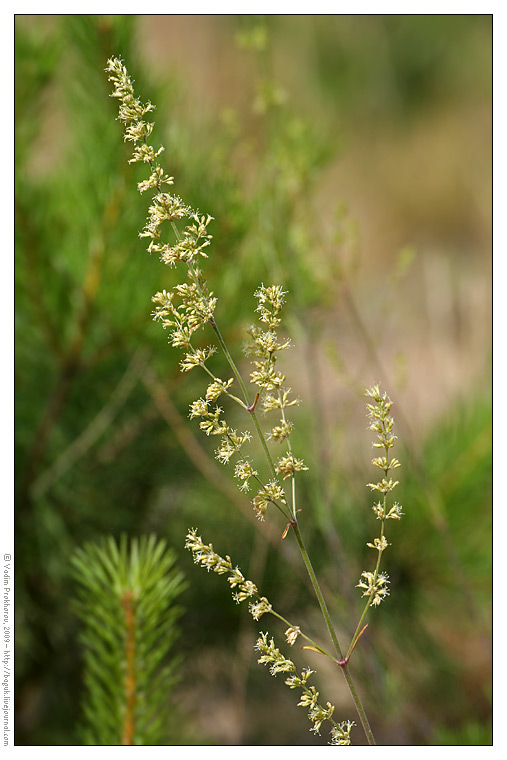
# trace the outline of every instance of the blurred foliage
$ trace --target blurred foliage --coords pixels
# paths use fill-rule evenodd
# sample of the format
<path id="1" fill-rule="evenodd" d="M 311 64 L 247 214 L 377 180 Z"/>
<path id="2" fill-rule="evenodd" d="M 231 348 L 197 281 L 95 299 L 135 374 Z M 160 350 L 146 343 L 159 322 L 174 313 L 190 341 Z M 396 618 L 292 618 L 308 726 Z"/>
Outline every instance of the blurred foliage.
<path id="1" fill-rule="evenodd" d="M 196 525 L 221 554 L 230 551 L 267 596 L 321 636 L 309 590 L 288 544 L 279 544 L 283 526 L 252 525 L 252 510 L 187 418 L 189 402 L 202 392 L 201 378 L 179 374 L 179 358 L 150 319 L 152 293 L 176 283 L 175 274 L 147 256 L 137 232 L 143 227 L 147 204 L 135 190 L 137 167 L 130 167 L 103 69 L 108 57 L 119 53 L 126 61 L 142 99 L 155 102 L 156 139 L 167 148 L 162 159 L 184 201 L 214 216 L 212 253 L 206 267 L 229 343 L 238 346 L 254 309 L 253 291 L 260 281 L 281 281 L 290 292 L 286 323 L 297 351 L 286 373 L 305 401 L 296 420 L 295 447 L 312 467 L 302 484 L 306 503 L 302 518 L 310 549 L 344 639 L 354 631 L 358 609 L 357 578 L 371 560 L 365 545 L 375 527 L 365 483 L 371 478 L 362 388 L 379 379 L 394 400 L 403 467 L 401 499 L 407 515 L 394 532 L 385 565 L 392 581 L 392 596 L 374 615 L 352 662 L 379 744 L 476 743 L 490 727 L 491 407 L 487 356 L 480 364 L 467 325 L 480 322 L 484 311 L 465 291 L 457 303 L 447 334 L 437 315 L 436 336 L 451 335 L 444 348 L 453 363 L 457 346 L 480 367 L 477 379 L 465 378 L 448 402 L 440 376 L 429 389 L 424 380 L 428 329 L 417 303 L 424 286 L 426 259 L 405 246 L 393 267 L 374 253 L 372 272 L 363 269 L 356 225 L 342 203 L 348 189 L 334 187 L 329 201 L 329 171 L 354 131 L 367 145 L 387 131 L 400 135 L 430 110 L 469 109 L 490 99 L 491 18 L 487 16 L 364 16 L 174 17 L 66 15 L 15 18 L 16 159 L 15 194 L 16 718 L 16 744 L 53 745 L 77 743 L 81 681 L 77 623 L 71 612 L 71 559 L 76 547 L 105 535 L 156 533 L 173 546 L 190 585 L 183 595 L 182 680 L 176 693 L 199 742 L 225 744 L 316 744 L 291 697 L 256 666 L 251 647 L 257 633 L 214 576 L 201 578 L 182 547 L 187 528 Z M 195 100 L 191 67 L 183 70 L 162 56 L 175 51 L 180 31 L 212 38 L 223 53 L 222 76 L 230 76 L 232 60 L 242 76 L 240 97 L 219 92 L 213 105 Z M 470 266 L 470 250 L 461 247 L 471 216 L 464 207 L 459 231 L 453 216 L 443 236 L 460 273 Z M 408 343 L 421 345 L 419 365 L 403 364 L 404 345 L 391 325 L 401 322 L 395 306 L 401 299 L 421 321 L 399 325 Z M 322 675 L 322 690 L 344 717 L 353 717 L 332 673 Z M 441 399 L 421 433 L 410 409 L 419 396 Z M 397 375 L 421 375 L 411 397 L 391 385 Z M 212 60 L 195 45 L 193 55 L 212 71 Z M 188 741 L 183 729 L 171 739 L 176 744 Z"/>
<path id="2" fill-rule="evenodd" d="M 492 727 L 478 722 L 471 722 L 458 729 L 450 730 L 442 728 L 437 732 L 435 744 L 447 746 L 488 746 L 492 744 Z"/>

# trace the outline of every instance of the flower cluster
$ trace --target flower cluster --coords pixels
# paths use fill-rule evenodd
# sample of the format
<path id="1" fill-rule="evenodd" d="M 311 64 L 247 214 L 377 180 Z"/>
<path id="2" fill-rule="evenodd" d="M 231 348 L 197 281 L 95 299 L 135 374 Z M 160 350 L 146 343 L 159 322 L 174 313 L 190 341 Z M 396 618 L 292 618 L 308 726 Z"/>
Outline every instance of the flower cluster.
<path id="1" fill-rule="evenodd" d="M 150 135 L 154 125 L 144 121 L 144 115 L 156 109 L 151 103 L 143 104 L 135 96 L 132 82 L 125 67 L 119 59 L 113 58 L 108 61 L 106 69 L 109 74 L 108 81 L 112 82 L 114 86 L 112 97 L 118 98 L 120 102 L 118 119 L 124 124 L 126 130 L 125 139 L 136 143 L 141 139 L 145 139 Z M 161 153 L 162 148 L 147 161 L 151 161 Z"/>
<path id="2" fill-rule="evenodd" d="M 223 409 L 217 405 L 212 411 L 210 407 L 211 401 L 216 399 L 220 393 L 226 393 L 230 383 L 216 379 L 208 387 L 206 398 L 200 398 L 190 404 L 190 419 L 200 418 L 199 427 L 208 435 L 221 435 L 221 444 L 216 450 L 216 457 L 222 464 L 227 464 L 233 455 L 239 453 L 243 444 L 251 440 L 251 435 L 249 431 L 239 433 L 230 427 L 222 417 Z M 243 490 L 248 489 L 248 479 L 257 474 L 244 458 L 236 466 L 236 475 L 243 480 Z"/>
<path id="3" fill-rule="evenodd" d="M 280 286 L 274 285 L 267 287 L 262 285 L 254 294 L 258 302 L 257 310 L 261 326 L 251 326 L 248 331 L 252 341 L 246 346 L 246 353 L 254 357 L 253 362 L 255 369 L 251 374 L 251 379 L 263 392 L 282 388 L 285 378 L 283 374 L 275 370 L 278 352 L 290 347 L 290 341 L 278 342 L 276 327 L 281 323 L 280 313 L 283 306 L 285 293 Z"/>
<path id="4" fill-rule="evenodd" d="M 253 467 L 251 463 L 248 459 L 243 458 L 235 466 L 234 476 L 240 481 L 239 489 L 243 491 L 248 491 L 250 487 L 249 482 L 252 477 L 256 478 L 258 476 L 258 472 Z"/>
<path id="5" fill-rule="evenodd" d="M 363 596 L 368 597 L 368 598 L 373 606 L 378 606 L 385 597 L 389 595 L 389 591 L 387 587 L 389 583 L 388 576 L 386 573 L 376 573 L 365 571 L 363 571 L 357 587 L 363 589 Z"/>
<path id="6" fill-rule="evenodd" d="M 268 633 L 261 633 L 259 638 L 256 643 L 254 648 L 261 652 L 261 656 L 258 660 L 259 664 L 269 665 L 270 674 L 274 676 L 282 672 L 292 673 L 296 673 L 296 666 L 291 660 L 284 657 L 275 645 L 272 637 L 268 643 L 267 637 Z"/>
<path id="7" fill-rule="evenodd" d="M 295 473 L 308 469 L 302 460 L 295 457 L 292 453 L 289 440 L 293 427 L 292 422 L 287 419 L 286 410 L 298 403 L 297 399 L 290 398 L 291 389 L 285 386 L 285 375 L 275 369 L 279 352 L 290 347 L 290 340 L 278 340 L 277 329 L 281 322 L 281 312 L 286 294 L 280 285 L 262 286 L 254 293 L 258 303 L 256 310 L 258 312 L 260 325 L 249 327 L 250 342 L 245 348 L 246 353 L 253 358 L 254 369 L 250 375 L 252 383 L 259 387 L 259 396 L 263 395 L 262 404 L 264 413 L 278 411 L 280 415 L 279 423 L 273 425 L 268 434 L 268 439 L 278 444 L 287 443 L 287 453 L 279 457 L 275 463 L 275 473 L 283 479 L 294 477 Z M 259 519 L 263 519 L 269 502 L 279 499 L 286 504 L 283 492 L 277 481 L 273 480 L 269 484 L 259 491 L 253 501 L 254 509 Z M 291 513 L 295 514 L 295 505 L 293 504 Z M 273 498 L 272 491 L 278 491 Z"/>
<path id="8" fill-rule="evenodd" d="M 285 635 L 287 642 L 290 646 L 293 646 L 301 632 L 300 626 L 291 626 L 285 631 Z"/>
<path id="9" fill-rule="evenodd" d="M 259 490 L 253 500 L 253 505 L 255 513 L 260 520 L 264 519 L 269 503 L 275 503 L 278 501 L 285 505 L 286 503 L 285 495 L 283 489 L 276 480 L 271 480 Z"/>
<path id="10" fill-rule="evenodd" d="M 350 732 L 355 723 L 356 722 L 351 721 L 345 721 L 331 728 L 331 736 L 332 738 L 330 744 L 333 745 L 340 745 L 347 746 L 351 745 Z"/>
<path id="11" fill-rule="evenodd" d="M 293 476 L 296 472 L 309 469 L 304 464 L 303 460 L 294 458 L 294 454 L 290 453 L 287 455 L 279 458 L 276 464 L 276 473 L 282 475 L 284 480 Z"/>
<path id="12" fill-rule="evenodd" d="M 233 567 L 231 559 L 228 555 L 224 558 L 215 552 L 212 544 L 205 545 L 195 529 L 189 529 L 184 547 L 192 551 L 195 563 L 200 565 L 208 570 L 212 570 L 220 575 L 229 573 L 228 581 L 231 589 L 235 590 L 233 597 L 237 604 L 250 599 L 249 610 L 255 620 L 259 620 L 262 615 L 272 610 L 272 606 L 265 597 L 261 597 L 255 584 L 251 581 L 246 579 L 238 567 Z"/>
<path id="13" fill-rule="evenodd" d="M 385 597 L 389 595 L 388 585 L 389 581 L 386 573 L 378 573 L 382 554 L 389 545 L 384 534 L 385 521 L 391 519 L 400 520 L 403 513 L 400 506 L 396 501 L 390 508 L 387 503 L 388 496 L 400 482 L 389 477 L 390 471 L 399 467 L 400 463 L 396 458 L 389 456 L 395 441 L 394 428 L 394 421 L 390 413 L 392 401 L 385 393 L 381 395 L 379 385 L 374 385 L 366 391 L 366 396 L 372 401 L 367 404 L 370 430 L 376 433 L 377 439 L 372 445 L 376 448 L 385 450 L 383 454 L 372 459 L 372 464 L 382 471 L 382 476 L 377 483 L 367 483 L 368 487 L 383 497 L 373 505 L 373 511 L 377 518 L 381 520 L 381 529 L 380 536 L 367 543 L 368 547 L 375 549 L 378 553 L 376 566 L 374 572 L 363 572 L 357 587 L 363 590 L 363 596 L 368 597 L 368 604 L 378 606 Z"/>
<path id="14" fill-rule="evenodd" d="M 332 739 L 331 744 L 350 744 L 350 731 L 354 723 L 349 721 L 341 724 L 336 724 L 332 717 L 334 712 L 334 706 L 327 702 L 325 707 L 319 703 L 319 693 L 313 685 L 309 686 L 307 682 L 314 671 L 309 668 L 305 669 L 298 675 L 296 667 L 292 660 L 286 658 L 275 645 L 273 638 L 268 641 L 268 633 L 260 633 L 255 648 L 262 654 L 257 662 L 268 666 L 271 674 L 275 676 L 279 673 L 290 673 L 289 677 L 284 681 L 290 689 L 301 688 L 303 693 L 297 706 L 308 708 L 308 717 L 312 724 L 310 730 L 319 735 L 323 721 L 328 721 L 332 723 L 331 735 Z"/>
<path id="15" fill-rule="evenodd" d="M 123 123 L 125 131 L 124 139 L 134 144 L 132 157 L 128 163 L 142 162 L 149 165 L 151 174 L 147 179 L 137 184 L 139 192 L 154 191 L 144 229 L 139 233 L 140 237 L 149 239 L 148 252 L 156 252 L 163 263 L 172 266 L 179 262 L 186 264 L 189 283 L 177 285 L 171 293 L 164 291 L 156 294 L 152 300 L 157 306 L 153 315 L 154 319 L 161 322 L 164 328 L 171 327 L 170 338 L 172 345 L 186 349 L 187 353 L 181 365 L 183 372 L 205 363 L 206 358 L 199 357 L 199 350 L 192 347 L 191 340 L 193 333 L 206 324 L 213 323 L 216 298 L 208 290 L 204 279 L 196 264 L 198 257 L 207 257 L 207 248 L 213 238 L 207 228 L 213 218 L 209 215 L 203 215 L 184 203 L 179 196 L 163 191 L 163 185 L 173 185 L 174 179 L 165 174 L 157 160 L 163 151 L 163 147 L 156 149 L 148 143 L 154 124 L 145 120 L 146 114 L 156 109 L 151 103 L 144 104 L 135 97 L 133 83 L 125 67 L 119 59 L 111 58 L 107 64 L 108 79 L 115 86 L 111 95 L 120 101 L 118 119 Z M 169 224 L 172 240 L 164 240 L 164 232 Z M 186 225 L 181 230 L 176 223 L 187 220 Z"/>
<path id="16" fill-rule="evenodd" d="M 183 283 L 174 287 L 172 292 L 162 291 L 153 296 L 152 300 L 157 306 L 153 314 L 154 321 L 160 321 L 164 329 L 171 328 L 169 339 L 173 346 L 188 349 L 184 360 L 181 364 L 182 371 L 187 371 L 196 366 L 203 366 L 215 349 L 194 349 L 191 342 L 192 336 L 197 330 L 212 319 L 216 300 L 213 295 L 208 293 L 204 284 L 198 287 L 194 284 Z"/>

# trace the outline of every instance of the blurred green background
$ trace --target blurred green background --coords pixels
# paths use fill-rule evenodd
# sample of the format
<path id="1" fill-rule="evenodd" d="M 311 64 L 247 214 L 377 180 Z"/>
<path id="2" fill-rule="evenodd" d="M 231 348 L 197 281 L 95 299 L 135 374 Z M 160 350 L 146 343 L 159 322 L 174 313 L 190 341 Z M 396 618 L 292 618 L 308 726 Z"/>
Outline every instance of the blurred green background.
<path id="1" fill-rule="evenodd" d="M 260 525 L 228 471 L 214 460 L 211 442 L 187 419 L 189 403 L 204 391 L 206 381 L 195 372 L 181 376 L 178 355 L 151 317 L 151 294 L 177 283 L 177 274 L 147 255 L 139 237 L 149 201 L 136 192 L 137 166 L 131 167 L 104 70 L 108 57 L 123 57 L 141 98 L 156 103 L 154 145 L 164 144 L 163 164 L 184 200 L 215 218 L 207 276 L 218 299 L 217 318 L 239 362 L 244 327 L 253 319 L 253 292 L 259 282 L 281 282 L 289 292 L 285 326 L 296 347 L 282 359 L 289 384 L 304 401 L 295 413 L 294 449 L 312 468 L 302 479 L 302 525 L 342 640 L 351 640 L 361 606 L 356 585 L 362 569 L 371 569 L 372 553 L 364 546 L 377 532 L 367 483 L 372 479 L 371 446 L 362 391 L 379 380 L 395 402 L 401 484 L 397 495 L 407 516 L 391 529 L 384 567 L 392 581 L 392 596 L 376 611 L 351 663 L 379 744 L 491 744 L 491 78 L 492 19 L 489 15 L 245 16 L 52 16 L 15 17 L 16 164 L 15 359 L 16 744 L 30 745 L 76 744 L 83 675 L 69 561 L 77 546 L 105 535 L 157 533 L 174 547 L 190 584 L 180 600 L 187 610 L 180 623 L 181 682 L 172 695 L 179 720 L 174 744 L 296 745 L 325 743 L 314 736 L 294 694 L 257 664 L 252 647 L 259 630 L 269 629 L 281 645 L 283 630 L 264 618 L 260 625 L 232 601 L 222 577 L 202 574 L 183 547 L 186 529 L 195 525 L 222 555 L 227 552 L 281 612 L 324 642 L 326 636 L 293 548 L 277 518 Z M 356 717 L 342 681 L 310 652 L 293 653 L 299 664 L 316 668 L 322 697 L 334 703 L 339 720 Z"/>

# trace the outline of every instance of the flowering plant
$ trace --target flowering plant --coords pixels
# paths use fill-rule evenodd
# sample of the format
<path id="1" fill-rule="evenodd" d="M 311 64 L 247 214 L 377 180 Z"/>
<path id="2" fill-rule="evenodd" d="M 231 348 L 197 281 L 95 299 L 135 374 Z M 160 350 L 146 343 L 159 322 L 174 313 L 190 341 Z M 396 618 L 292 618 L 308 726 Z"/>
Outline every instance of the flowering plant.
<path id="1" fill-rule="evenodd" d="M 378 606 L 388 594 L 388 577 L 380 568 L 381 557 L 388 545 L 384 530 L 387 519 L 400 519 L 403 512 L 397 503 L 390 505 L 388 499 L 397 482 L 388 477 L 391 470 L 399 467 L 399 461 L 389 456 L 395 441 L 390 399 L 375 386 L 367 390 L 370 428 L 378 436 L 374 446 L 383 450 L 384 454 L 371 460 L 384 473 L 380 482 L 367 484 L 381 497 L 372 509 L 381 523 L 380 537 L 367 544 L 378 553 L 374 571 L 363 571 L 358 585 L 367 601 L 347 651 L 342 649 L 302 536 L 297 497 L 297 480 L 308 468 L 292 449 L 290 410 L 297 403 L 278 364 L 279 354 L 291 347 L 290 340 L 278 335 L 286 293 L 281 285 L 261 285 L 256 291 L 258 323 L 249 328 L 246 352 L 253 362 L 250 377 L 253 393 L 248 387 L 220 331 L 216 317 L 217 300 L 200 267 L 201 261 L 207 258 L 212 236 L 209 230 L 213 218 L 190 207 L 178 196 L 166 191 L 175 179 L 165 173 L 158 160 L 164 148 L 154 148 L 149 142 L 154 125 L 145 118 L 155 109 L 150 102 L 143 104 L 135 95 L 133 84 L 123 63 L 116 57 L 108 61 L 106 70 L 114 88 L 112 96 L 119 100 L 119 118 L 125 129 L 124 140 L 133 143 L 132 162 L 148 164 L 149 178 L 138 183 L 139 192 L 153 191 L 146 224 L 139 236 L 149 239 L 148 251 L 157 253 L 163 263 L 173 267 L 180 264 L 186 279 L 169 291 L 163 290 L 152 297 L 155 307 L 153 316 L 169 333 L 169 343 L 185 352 L 180 364 L 183 373 L 198 367 L 207 375 L 208 383 L 203 395 L 190 404 L 190 418 L 198 420 L 200 429 L 208 436 L 217 436 L 216 458 L 225 465 L 232 463 L 240 491 L 247 492 L 253 489 L 252 505 L 258 520 L 264 520 L 269 510 L 277 510 L 287 522 L 282 539 L 292 532 L 313 587 L 331 642 L 330 651 L 310 638 L 295 624 L 285 619 L 232 562 L 229 556 L 223 558 L 192 529 L 187 533 L 186 546 L 192 552 L 196 563 L 219 574 L 226 574 L 236 602 L 249 601 L 249 610 L 256 621 L 266 614 L 273 615 L 286 625 L 286 641 L 292 647 L 299 637 L 307 643 L 303 648 L 329 658 L 342 673 L 347 683 L 368 743 L 375 744 L 372 730 L 349 669 L 349 659 L 366 626 L 363 622 L 370 606 Z M 295 664 L 283 655 L 266 633 L 261 632 L 255 647 L 260 653 L 259 663 L 269 665 L 271 674 L 286 673 L 289 688 L 303 690 L 299 705 L 307 708 L 312 730 L 319 735 L 323 722 L 330 723 L 330 744 L 351 744 L 350 733 L 355 722 L 348 720 L 337 723 L 333 717 L 334 707 L 327 701 L 325 708 L 319 701 L 319 692 L 307 683 L 313 671 L 308 667 L 298 674 Z M 245 414 L 245 430 L 239 430 L 229 424 L 218 399 L 238 405 Z M 217 377 L 211 359 L 217 350 L 223 351 L 232 376 Z M 251 457 L 248 447 L 255 435 L 259 439 L 265 460 L 263 467 Z M 278 416 L 268 431 L 263 431 L 258 414 L 259 410 L 271 417 Z M 214 342 L 204 346 L 198 339 L 204 329 L 210 330 Z"/>

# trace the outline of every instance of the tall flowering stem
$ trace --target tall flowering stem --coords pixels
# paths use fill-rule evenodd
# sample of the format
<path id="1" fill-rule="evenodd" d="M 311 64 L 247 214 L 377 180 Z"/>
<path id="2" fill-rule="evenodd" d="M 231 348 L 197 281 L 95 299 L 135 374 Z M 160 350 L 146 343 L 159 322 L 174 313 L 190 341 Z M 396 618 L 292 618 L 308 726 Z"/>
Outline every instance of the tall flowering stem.
<path id="1" fill-rule="evenodd" d="M 389 594 L 389 579 L 387 573 L 379 571 L 382 555 L 389 545 L 385 536 L 385 528 L 387 520 L 400 520 L 403 514 L 402 508 L 396 501 L 389 506 L 388 497 L 400 482 L 391 478 L 390 471 L 400 467 L 400 462 L 390 454 L 395 443 L 394 420 L 390 413 L 392 402 L 386 393 L 381 394 L 378 384 L 366 390 L 366 396 L 372 401 L 367 404 L 370 430 L 376 433 L 377 440 L 373 442 L 373 447 L 382 450 L 383 454 L 372 459 L 372 464 L 382 471 L 383 477 L 377 483 L 367 483 L 368 487 L 381 497 L 372 508 L 375 515 L 380 522 L 380 535 L 366 545 L 378 552 L 373 572 L 364 570 L 357 586 L 367 600 L 354 634 L 347 655 L 350 655 L 362 630 L 363 622 L 370 606 L 378 606 Z"/>
<path id="2" fill-rule="evenodd" d="M 323 595 L 302 538 L 297 515 L 301 510 L 296 501 L 296 478 L 307 469 L 303 460 L 295 456 L 290 439 L 294 426 L 290 419 L 290 408 L 298 403 L 277 366 L 279 353 L 290 347 L 290 341 L 279 337 L 278 332 L 286 293 L 280 285 L 261 285 L 256 291 L 258 323 L 247 329 L 250 339 L 245 351 L 254 365 L 249 378 L 255 389 L 253 403 L 246 384 L 218 326 L 215 314 L 217 300 L 198 265 L 207 257 L 212 236 L 208 230 L 213 218 L 186 205 L 180 197 L 167 191 L 175 180 L 165 173 L 158 160 L 164 148 L 149 145 L 154 124 L 147 117 L 156 108 L 149 102 L 144 104 L 136 97 L 132 81 L 120 59 L 111 58 L 105 68 L 114 87 L 112 96 L 119 100 L 119 119 L 124 127 L 124 140 L 133 144 L 132 162 L 147 164 L 150 173 L 147 179 L 138 183 L 139 193 L 152 192 L 147 221 L 139 236 L 148 240 L 148 252 L 158 254 L 162 262 L 171 267 L 184 265 L 187 281 L 153 295 L 154 317 L 168 332 L 171 345 L 185 352 L 180 365 L 182 373 L 200 367 L 209 378 L 205 394 L 190 405 L 190 418 L 199 421 L 199 426 L 206 435 L 218 437 L 216 457 L 223 465 L 232 464 L 240 490 L 247 492 L 255 484 L 252 506 L 259 520 L 264 520 L 268 509 L 276 508 L 288 522 L 283 539 L 291 526 L 316 595 L 334 648 L 333 655 L 301 633 L 298 627 L 288 623 L 238 570 L 232 567 L 229 557 L 221 558 L 192 531 L 188 533 L 186 546 L 193 551 L 196 562 L 220 574 L 227 573 L 237 602 L 250 598 L 250 610 L 256 620 L 267 611 L 290 626 L 285 634 L 291 645 L 300 633 L 310 644 L 308 648 L 334 660 L 344 674 L 369 744 L 375 743 L 366 715 L 348 668 L 348 660 L 360 634 L 356 633 L 348 654 L 344 657 Z M 302 705 L 309 706 L 309 717 L 317 734 L 324 719 L 332 723 L 332 744 L 350 744 L 351 721 L 337 724 L 332 717 L 334 707 L 318 703 L 315 689 L 306 685 L 307 675 L 298 675 L 293 667 L 289 686 L 303 688 Z M 268 469 L 268 477 L 263 477 L 261 468 L 250 459 L 244 448 L 252 438 L 249 430 L 239 431 L 229 425 L 218 402 L 223 397 L 237 404 L 248 414 L 260 440 Z M 365 610 L 385 596 L 386 577 L 379 573 L 380 555 L 384 548 L 383 524 L 387 517 L 383 512 L 381 537 L 374 542 L 379 554 L 375 573 L 363 575 L 368 582 L 365 593 L 369 597 Z M 262 654 L 260 662 L 270 665 L 271 672 L 281 670 L 279 649 L 262 634 L 257 647 Z M 213 372 L 211 360 L 218 347 L 223 352 L 233 376 L 220 378 Z M 257 412 L 260 408 L 265 415 L 278 414 L 269 431 L 263 431 Z M 211 326 L 216 345 L 202 345 L 201 332 Z M 387 417 L 374 418 L 376 422 L 387 439 L 390 424 Z M 386 478 L 395 461 L 388 458 L 389 445 L 382 463 Z M 385 497 L 392 486 L 392 480 L 371 487 L 382 490 Z M 235 381 L 239 385 L 241 399 L 233 391 Z M 291 489 L 284 489 L 288 479 Z"/>

